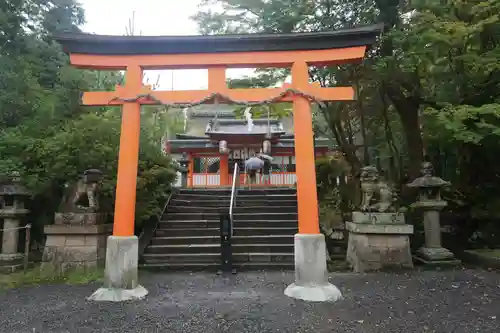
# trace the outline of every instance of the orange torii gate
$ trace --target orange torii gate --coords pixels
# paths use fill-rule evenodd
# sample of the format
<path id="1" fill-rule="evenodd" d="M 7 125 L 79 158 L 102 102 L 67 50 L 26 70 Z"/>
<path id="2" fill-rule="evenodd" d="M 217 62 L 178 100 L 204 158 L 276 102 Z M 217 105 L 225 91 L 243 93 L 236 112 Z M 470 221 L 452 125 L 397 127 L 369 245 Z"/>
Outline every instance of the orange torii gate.
<path id="1" fill-rule="evenodd" d="M 309 66 L 326 66 L 361 62 L 369 46 L 373 44 L 381 31 L 380 25 L 319 33 L 226 35 L 214 36 L 110 36 L 68 33 L 55 37 L 70 57 L 71 64 L 77 68 L 103 70 L 126 70 L 124 85 L 116 87 L 115 92 L 84 92 L 82 100 L 83 105 L 95 106 L 122 105 L 122 116 L 113 235 L 109 238 L 106 260 L 106 290 L 129 291 L 127 298 L 142 297 L 148 292 L 137 284 L 137 239 L 134 235 L 136 188 L 138 163 L 141 104 L 189 104 L 202 101 L 227 103 L 233 101 L 258 102 L 266 100 L 293 102 L 298 208 L 298 221 L 299 233 L 295 238 L 296 283 L 287 289 L 287 295 L 308 300 L 309 284 L 328 286 L 324 276 L 326 271 L 324 241 L 319 229 L 312 124 L 311 101 L 349 101 L 354 99 L 353 87 L 335 87 L 325 88 L 309 83 Z M 184 91 L 154 91 L 148 86 L 143 85 L 143 71 L 161 69 L 208 69 L 208 89 Z M 257 68 L 291 68 L 291 83 L 289 87 L 274 88 L 229 89 L 226 80 L 226 68 Z M 116 299 L 116 291 L 114 296 L 104 295 L 104 288 L 94 294 L 93 299 Z M 326 299 L 336 298 L 338 291 L 332 285 Z M 304 254 L 313 249 L 312 256 L 304 259 Z"/>

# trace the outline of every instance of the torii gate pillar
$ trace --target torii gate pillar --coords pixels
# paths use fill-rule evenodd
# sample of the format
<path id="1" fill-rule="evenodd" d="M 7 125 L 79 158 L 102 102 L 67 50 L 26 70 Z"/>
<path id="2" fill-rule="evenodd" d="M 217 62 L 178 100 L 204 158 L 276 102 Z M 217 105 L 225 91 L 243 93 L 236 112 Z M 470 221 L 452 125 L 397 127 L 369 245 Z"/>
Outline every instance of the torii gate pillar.
<path id="1" fill-rule="evenodd" d="M 320 231 L 319 226 L 314 146 L 313 138 L 314 136 L 312 118 L 311 102 L 303 97 L 295 96 L 293 103 L 293 110 L 295 138 L 295 147 L 298 209 L 299 233 L 294 236 L 295 283 L 288 286 L 285 291 L 286 296 L 308 301 L 336 301 L 342 298 L 341 293 L 336 286 L 328 282 L 326 261 L 327 257 L 325 237 Z M 292 87 L 300 91 L 306 90 L 309 86 L 309 70 L 306 62 L 295 62 L 292 66 Z"/>

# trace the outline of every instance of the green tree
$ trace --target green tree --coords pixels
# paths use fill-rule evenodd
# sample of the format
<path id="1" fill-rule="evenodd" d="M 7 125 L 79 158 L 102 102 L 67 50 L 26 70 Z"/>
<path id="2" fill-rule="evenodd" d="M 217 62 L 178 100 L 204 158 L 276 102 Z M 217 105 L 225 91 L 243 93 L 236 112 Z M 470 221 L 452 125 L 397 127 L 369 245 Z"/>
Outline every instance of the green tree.
<path id="1" fill-rule="evenodd" d="M 0 174 L 7 174 L 15 170 L 20 172 L 34 195 L 30 203 L 31 214 L 29 218 L 35 228 L 35 236 L 42 237 L 44 224 L 52 223 L 54 214 L 61 201 L 64 184 L 75 181 L 87 168 L 98 168 L 104 172 L 103 193 L 102 200 L 109 211 L 113 210 L 121 115 L 119 108 L 80 107 L 80 95 L 83 90 L 112 90 L 124 79 L 120 72 L 81 71 L 71 67 L 66 56 L 52 39 L 53 34 L 62 31 L 77 32 L 84 18 L 83 11 L 75 0 L 45 1 L 6 0 L 0 4 Z M 175 176 L 175 172 L 169 157 L 163 155 L 159 145 L 162 131 L 159 122 L 151 121 L 148 111 L 144 110 L 142 117 L 140 156 L 137 191 L 137 226 L 156 215 Z"/>
<path id="2" fill-rule="evenodd" d="M 477 193 L 483 188 L 495 188 L 497 169 L 491 159 L 497 150 L 499 82 L 499 27 L 498 18 L 499 0 L 477 1 L 435 1 L 431 0 L 409 1 L 356 0 L 284 1 L 219 0 L 222 11 L 215 12 L 202 8 L 195 17 L 204 33 L 237 32 L 266 32 L 323 31 L 383 22 L 384 34 L 368 55 L 363 65 L 311 70 L 311 78 L 324 86 L 341 85 L 354 85 L 358 98 L 355 103 L 331 103 L 318 110 L 322 123 L 316 124 L 317 130 L 334 138 L 354 171 L 364 163 L 379 163 L 394 181 L 404 183 L 407 178 L 417 177 L 424 153 L 436 163 L 439 172 L 453 180 L 469 204 L 486 201 Z M 357 135 L 370 149 L 365 147 L 362 161 L 352 138 Z M 498 195 L 497 189 L 487 195 Z"/>

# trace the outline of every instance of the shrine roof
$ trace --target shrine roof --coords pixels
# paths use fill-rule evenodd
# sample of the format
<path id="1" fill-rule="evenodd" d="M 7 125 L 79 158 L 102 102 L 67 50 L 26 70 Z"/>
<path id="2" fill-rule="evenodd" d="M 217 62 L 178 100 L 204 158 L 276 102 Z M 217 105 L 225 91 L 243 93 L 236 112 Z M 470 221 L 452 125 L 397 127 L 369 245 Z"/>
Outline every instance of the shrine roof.
<path id="1" fill-rule="evenodd" d="M 65 33 L 54 36 L 54 39 L 62 45 L 65 52 L 69 53 L 105 55 L 175 54 L 189 54 L 235 52 L 282 51 L 315 50 L 355 47 L 360 46 L 372 46 L 382 31 L 382 25 L 373 25 L 354 28 L 323 32 L 315 32 L 280 34 L 255 34 L 221 35 L 171 36 L 119 36 L 73 33 Z"/>
<path id="2" fill-rule="evenodd" d="M 259 134 L 263 135 L 268 133 L 282 135 L 280 134 L 285 134 L 282 123 L 277 119 L 253 119 L 253 125 L 250 132 L 249 130 L 247 120 L 237 119 L 217 119 L 217 126 L 213 123 L 208 125 L 206 132 L 208 134 L 222 134 L 235 135 L 233 134 L 242 135 L 254 135 Z"/>
<path id="3" fill-rule="evenodd" d="M 227 110 L 222 111 L 204 110 L 195 110 L 190 112 L 190 118 L 214 118 L 216 114 L 218 118 L 229 118 L 231 119 L 236 117 L 234 112 L 233 110 L 225 111 Z"/>
<path id="4" fill-rule="evenodd" d="M 210 138 L 206 136 L 200 136 L 185 134 L 176 134 L 176 139 L 179 140 L 206 140 Z"/>
<path id="5" fill-rule="evenodd" d="M 168 140 L 168 143 L 172 152 L 175 152 L 181 150 L 198 149 L 202 148 L 203 149 L 209 148 L 210 149 L 218 149 L 218 144 L 213 142 L 207 137 L 189 137 L 189 138 L 184 135 L 177 134 L 176 139 Z M 272 144 L 272 148 L 293 148 L 295 144 L 293 136 L 292 138 L 281 139 L 277 142 Z M 315 141 L 315 147 L 324 149 L 329 148 L 334 148 L 328 139 L 317 138 Z"/>

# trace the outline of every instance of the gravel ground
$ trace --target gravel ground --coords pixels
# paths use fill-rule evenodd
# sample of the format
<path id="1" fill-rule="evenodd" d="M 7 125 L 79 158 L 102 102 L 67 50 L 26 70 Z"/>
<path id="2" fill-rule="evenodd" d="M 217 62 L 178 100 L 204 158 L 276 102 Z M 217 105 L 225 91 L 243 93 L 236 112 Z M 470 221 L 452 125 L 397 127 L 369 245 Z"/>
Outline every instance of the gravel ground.
<path id="1" fill-rule="evenodd" d="M 362 333 L 391 332 L 434 332 L 443 333 L 478 332 L 483 333 L 500 332 L 500 273 L 477 270 L 458 270 L 442 272 L 417 271 L 406 274 L 391 274 L 381 273 L 361 275 L 347 274 L 333 274 L 330 279 L 343 291 L 345 299 L 336 303 L 307 303 L 291 299 L 283 295 L 283 290 L 293 279 L 293 272 L 242 273 L 238 276 L 220 277 L 208 274 L 171 274 L 149 273 L 142 276 L 141 281 L 150 293 L 146 300 L 119 304 L 101 303 L 92 303 L 85 300 L 99 285 L 72 286 L 56 285 L 14 289 L 0 294 L 0 332 L 16 333 L 51 332 L 120 332 L 177 332 L 194 333 L 229 332 L 233 333 L 248 332 L 262 333 L 267 332 L 358 332 Z"/>

